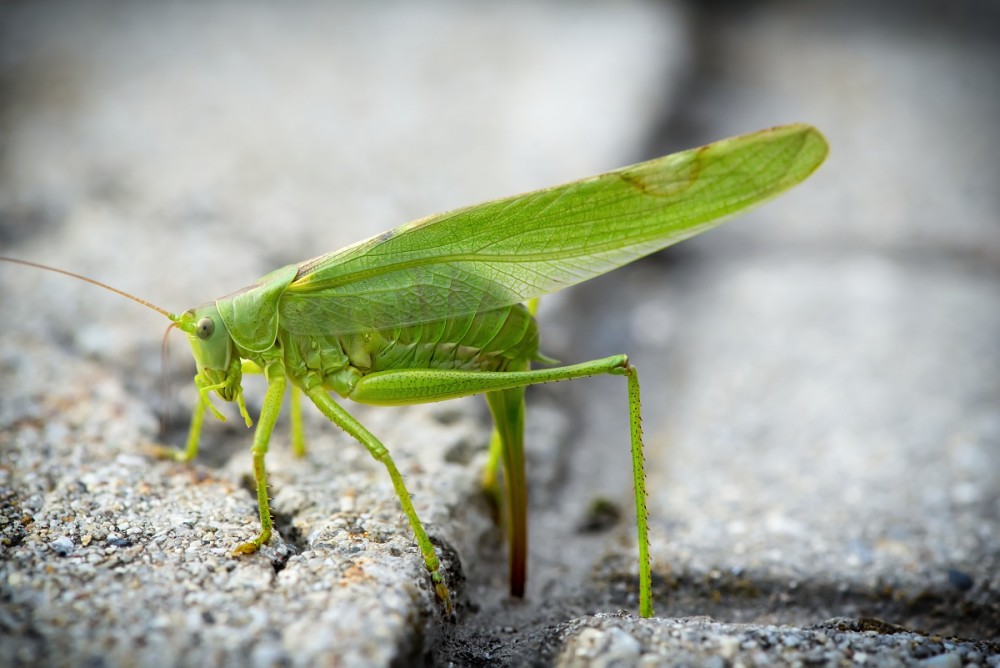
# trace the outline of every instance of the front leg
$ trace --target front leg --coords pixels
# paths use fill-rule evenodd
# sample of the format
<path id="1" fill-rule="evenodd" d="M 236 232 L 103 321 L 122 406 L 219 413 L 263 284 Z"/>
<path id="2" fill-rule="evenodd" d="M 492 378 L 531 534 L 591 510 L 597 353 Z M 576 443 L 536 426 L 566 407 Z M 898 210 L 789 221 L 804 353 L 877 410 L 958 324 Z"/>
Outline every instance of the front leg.
<path id="1" fill-rule="evenodd" d="M 279 360 L 274 360 L 265 366 L 264 375 L 269 385 L 254 435 L 252 451 L 254 468 L 254 476 L 257 494 L 261 528 L 260 533 L 253 540 L 238 545 L 233 552 L 233 556 L 252 553 L 269 540 L 272 530 L 272 525 L 267 488 L 265 461 L 269 440 L 280 412 L 287 381 L 284 364 Z"/>

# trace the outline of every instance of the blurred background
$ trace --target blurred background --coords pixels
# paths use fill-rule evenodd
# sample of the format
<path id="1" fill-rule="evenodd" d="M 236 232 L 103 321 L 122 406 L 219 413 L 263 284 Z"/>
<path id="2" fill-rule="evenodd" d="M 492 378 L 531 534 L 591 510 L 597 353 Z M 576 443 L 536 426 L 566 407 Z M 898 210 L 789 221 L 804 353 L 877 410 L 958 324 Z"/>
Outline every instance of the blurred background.
<path id="1" fill-rule="evenodd" d="M 828 163 L 800 188 L 727 227 L 542 302 L 542 344 L 546 354 L 570 363 L 626 351 L 642 374 L 658 613 L 670 617 L 708 613 L 722 620 L 809 625 L 830 617 L 871 615 L 934 632 L 997 640 L 1000 612 L 1000 152 L 1000 10 L 990 1 L 630 2 L 236 3 L 11 2 L 0 6 L 0 253 L 50 264 L 98 278 L 176 312 L 230 292 L 281 265 L 306 259 L 430 213 L 565 181 L 740 133 L 798 120 L 820 127 L 832 146 Z M 444 508 L 427 511 L 459 552 L 470 604 L 459 625 L 415 644 L 442 660 L 462 648 L 506 645 L 574 615 L 633 606 L 635 558 L 624 390 L 619 378 L 607 378 L 538 389 L 529 397 L 533 543 L 527 604 L 513 607 L 505 598 L 505 553 L 482 505 L 471 520 L 456 511 L 474 497 L 473 485 L 450 489 L 453 480 L 474 480 L 488 433 L 466 445 L 475 455 L 443 462 L 454 475 L 420 482 L 422 459 L 406 475 L 445 496 Z M 34 414 L 30 403 L 70 377 L 81 383 L 98 368 L 145 408 L 140 434 L 178 444 L 183 440 L 193 367 L 183 351 L 170 358 L 175 393 L 158 399 L 160 317 L 75 281 L 0 265 L 2 483 L 9 499 L 29 498 L 17 436 Z M 206 437 L 226 443 L 208 464 L 249 466 L 246 431 L 209 426 Z M 54 600 L 6 582 L 12 619 L 39 618 Z M 21 621 L 6 625 L 9 646 L 35 651 L 53 628 L 35 624 L 33 641 Z M 21 555 L 21 573 L 39 574 L 45 559 Z M 153 415 L 169 409 L 168 432 L 157 435 Z M 479 403 L 463 402 L 456 411 L 482 421 Z M 45 475 L 71 478 L 54 456 Z M 257 642 L 289 651 L 281 635 Z M 594 501 L 621 512 L 595 516 Z"/>

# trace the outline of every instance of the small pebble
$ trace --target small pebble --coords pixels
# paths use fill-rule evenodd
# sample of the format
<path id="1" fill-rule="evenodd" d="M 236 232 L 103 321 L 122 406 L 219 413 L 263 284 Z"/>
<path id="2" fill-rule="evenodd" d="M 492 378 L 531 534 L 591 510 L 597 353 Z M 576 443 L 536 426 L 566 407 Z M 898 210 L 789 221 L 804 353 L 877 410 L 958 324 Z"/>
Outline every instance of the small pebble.
<path id="1" fill-rule="evenodd" d="M 50 546 L 55 552 L 61 556 L 67 556 L 73 552 L 75 547 L 73 542 L 70 538 L 63 536 L 51 542 Z"/>
<path id="2" fill-rule="evenodd" d="M 955 653 L 949 653 L 931 657 L 923 660 L 918 664 L 923 668 L 961 668 L 962 664 L 960 656 Z"/>

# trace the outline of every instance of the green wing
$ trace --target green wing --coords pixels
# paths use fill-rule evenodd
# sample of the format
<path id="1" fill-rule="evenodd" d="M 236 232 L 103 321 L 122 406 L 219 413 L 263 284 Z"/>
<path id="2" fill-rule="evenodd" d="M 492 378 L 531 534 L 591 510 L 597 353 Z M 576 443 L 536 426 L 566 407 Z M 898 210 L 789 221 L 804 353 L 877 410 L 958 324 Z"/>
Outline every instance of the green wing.
<path id="1" fill-rule="evenodd" d="M 431 216 L 399 227 L 359 243 L 300 264 L 298 274 L 282 296 L 279 309 L 282 326 L 290 332 L 304 334 L 349 334 L 440 320 L 510 305 L 590 279 L 720 224 L 727 217 L 774 197 L 805 179 L 823 162 L 829 149 L 823 136 L 811 126 L 796 124 L 759 131 L 562 185 Z"/>

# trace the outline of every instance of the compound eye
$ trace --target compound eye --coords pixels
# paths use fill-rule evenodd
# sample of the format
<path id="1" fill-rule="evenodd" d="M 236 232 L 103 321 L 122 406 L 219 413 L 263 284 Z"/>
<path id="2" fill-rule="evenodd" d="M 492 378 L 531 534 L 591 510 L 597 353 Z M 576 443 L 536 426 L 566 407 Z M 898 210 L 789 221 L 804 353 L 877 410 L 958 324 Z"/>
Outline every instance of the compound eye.
<path id="1" fill-rule="evenodd" d="M 196 334 L 199 339 L 205 340 L 209 338 L 213 335 L 215 328 L 215 323 L 211 318 L 207 317 L 198 320 L 196 327 Z"/>

